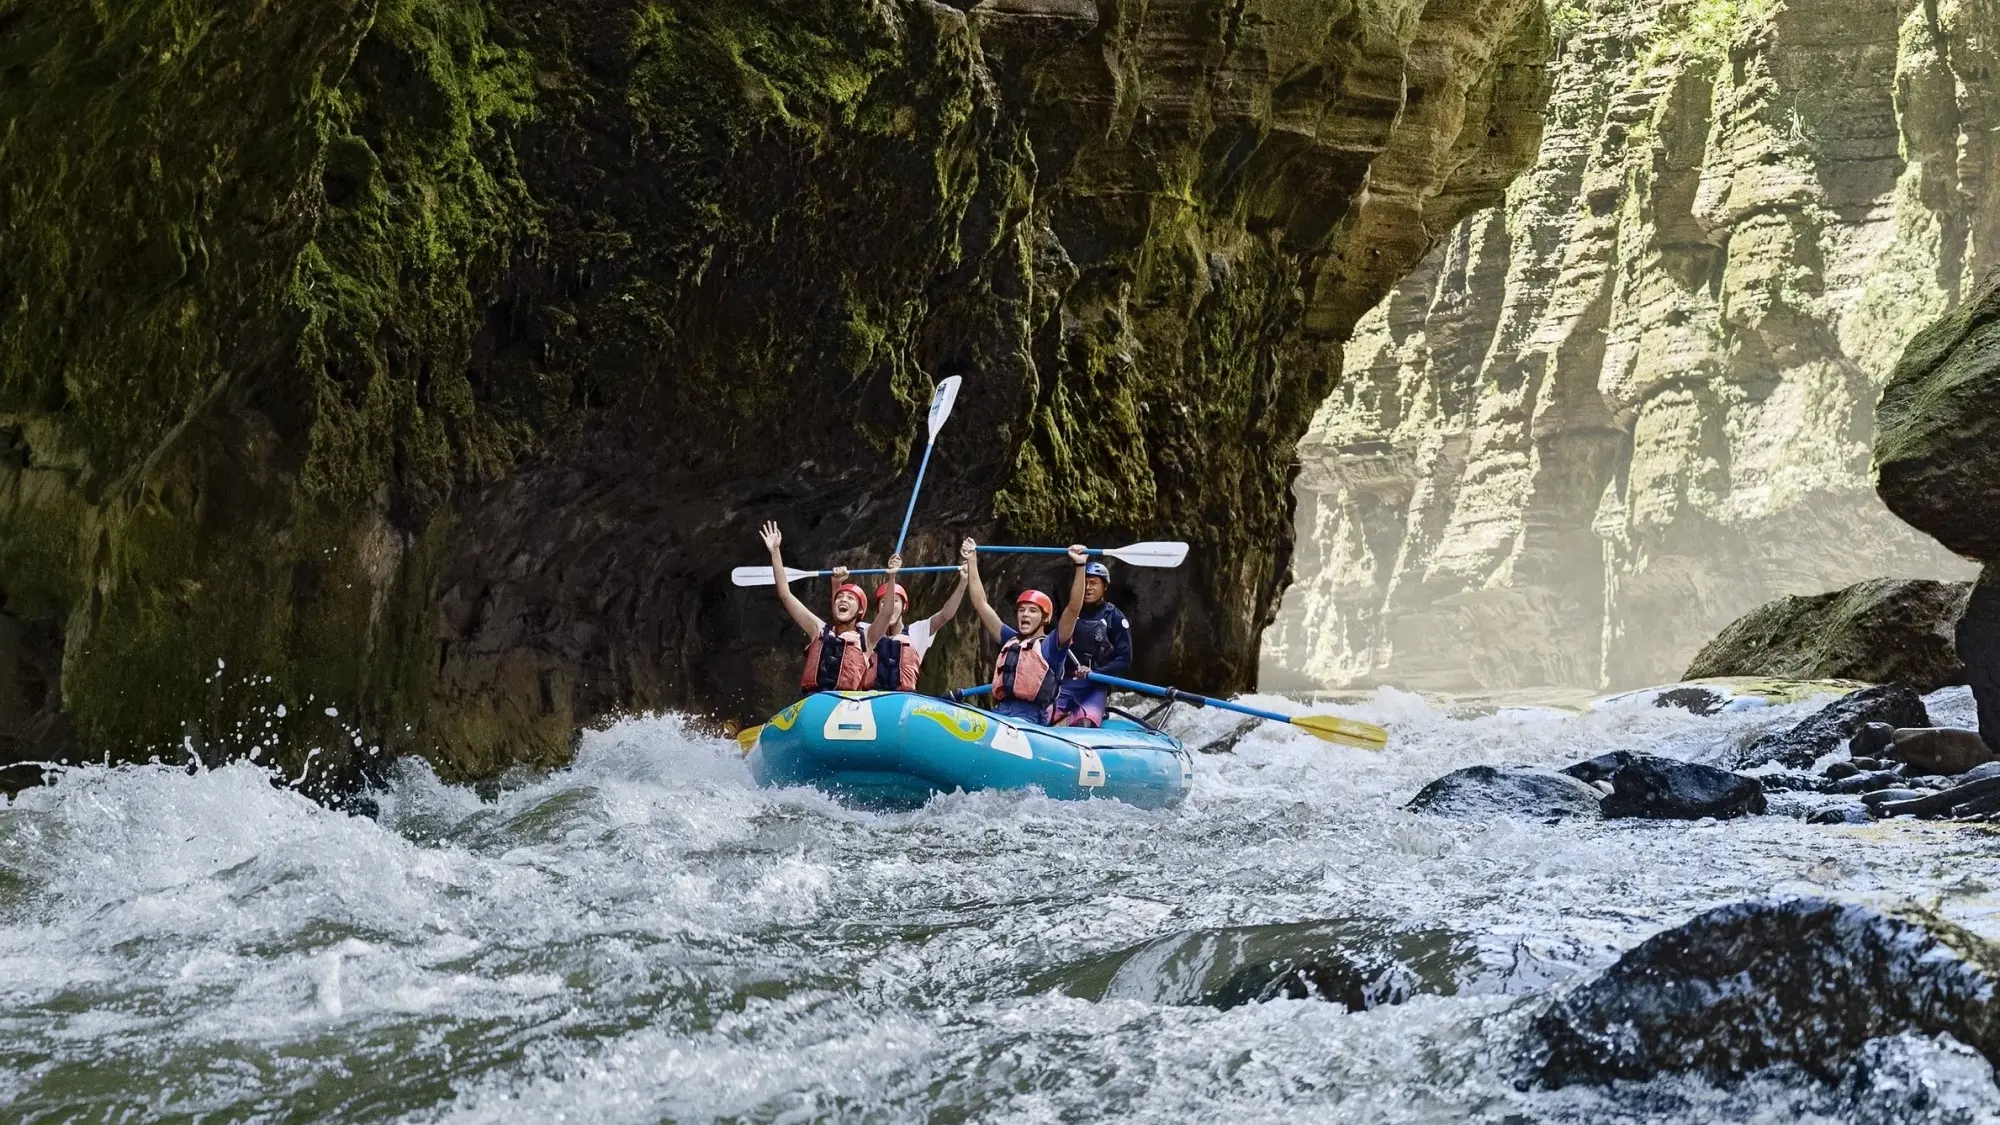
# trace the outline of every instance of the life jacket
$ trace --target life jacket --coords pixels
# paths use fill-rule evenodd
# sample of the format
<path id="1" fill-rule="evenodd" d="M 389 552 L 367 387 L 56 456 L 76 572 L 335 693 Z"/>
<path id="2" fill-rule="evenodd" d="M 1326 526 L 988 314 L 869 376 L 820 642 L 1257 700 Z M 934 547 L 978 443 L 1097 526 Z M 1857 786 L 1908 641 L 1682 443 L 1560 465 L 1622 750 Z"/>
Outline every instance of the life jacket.
<path id="1" fill-rule="evenodd" d="M 1060 687 L 1063 670 L 1052 669 L 1042 652 L 1042 642 L 1047 635 L 1040 635 L 1031 640 L 1019 635 L 1003 644 L 996 662 L 992 683 L 993 699 L 997 701 L 1013 700 L 1030 703 L 1046 708 L 1052 705 Z"/>
<path id="2" fill-rule="evenodd" d="M 877 691 L 915 691 L 923 658 L 916 645 L 910 642 L 906 636 L 884 636 L 875 644 L 873 656 L 873 685 Z"/>
<path id="3" fill-rule="evenodd" d="M 1080 665 L 1086 668 L 1097 667 L 1109 660 L 1113 654 L 1111 635 L 1111 622 L 1115 615 L 1123 616 L 1110 602 L 1102 601 L 1094 610 L 1086 605 L 1075 626 L 1071 643 L 1071 650 Z"/>
<path id="4" fill-rule="evenodd" d="M 823 624 L 821 632 L 807 646 L 800 688 L 807 693 L 829 690 L 861 690 L 867 688 L 873 678 L 873 661 L 862 639 L 850 639 L 849 634 L 836 634 L 830 626 Z"/>

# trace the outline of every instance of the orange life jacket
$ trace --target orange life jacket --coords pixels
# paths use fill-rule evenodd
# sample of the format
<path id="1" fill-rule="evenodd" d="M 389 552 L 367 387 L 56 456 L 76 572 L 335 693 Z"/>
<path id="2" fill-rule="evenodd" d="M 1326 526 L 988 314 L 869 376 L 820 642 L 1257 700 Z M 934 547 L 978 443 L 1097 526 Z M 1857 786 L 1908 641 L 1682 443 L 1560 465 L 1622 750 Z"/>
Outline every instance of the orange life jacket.
<path id="1" fill-rule="evenodd" d="M 915 691 L 924 655 L 903 635 L 883 636 L 875 645 L 873 655 L 874 671 L 873 686 L 880 691 Z"/>
<path id="2" fill-rule="evenodd" d="M 1045 634 L 1031 639 L 1019 635 L 1003 644 L 996 662 L 992 684 L 994 701 L 1013 700 L 1030 703 L 1046 708 L 1054 703 L 1062 678 L 1049 664 L 1042 652 L 1042 643 L 1046 638 Z"/>
<path id="3" fill-rule="evenodd" d="M 829 690 L 861 690 L 867 688 L 873 679 L 873 658 L 866 650 L 858 633 L 835 633 L 830 626 L 823 625 L 820 634 L 811 641 L 806 650 L 800 689 L 808 693 Z"/>

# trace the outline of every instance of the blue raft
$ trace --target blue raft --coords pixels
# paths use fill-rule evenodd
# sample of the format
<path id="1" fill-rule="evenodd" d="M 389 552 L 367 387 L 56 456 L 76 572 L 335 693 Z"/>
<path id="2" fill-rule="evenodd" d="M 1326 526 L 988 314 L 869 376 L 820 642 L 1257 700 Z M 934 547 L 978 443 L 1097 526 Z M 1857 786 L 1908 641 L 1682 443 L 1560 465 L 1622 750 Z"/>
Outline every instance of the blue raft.
<path id="1" fill-rule="evenodd" d="M 898 808 L 917 807 L 936 794 L 964 790 L 1037 788 L 1054 799 L 1114 798 L 1146 809 L 1179 805 L 1192 783 L 1192 758 L 1176 737 L 1115 715 L 1100 729 L 1044 727 L 923 695 L 901 692 L 822 692 L 803 699 L 773 717 L 760 731 L 748 762 L 759 786 L 813 786 L 866 806 Z"/>

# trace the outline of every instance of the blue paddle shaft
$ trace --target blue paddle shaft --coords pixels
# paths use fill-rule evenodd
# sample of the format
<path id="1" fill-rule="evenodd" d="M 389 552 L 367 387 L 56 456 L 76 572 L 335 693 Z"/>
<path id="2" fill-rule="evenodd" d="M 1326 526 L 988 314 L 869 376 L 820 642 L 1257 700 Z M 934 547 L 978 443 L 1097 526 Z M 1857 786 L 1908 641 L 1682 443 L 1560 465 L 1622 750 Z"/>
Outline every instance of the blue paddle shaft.
<path id="1" fill-rule="evenodd" d="M 947 566 L 931 566 L 906 567 L 899 569 L 898 574 L 942 573 L 957 572 L 962 568 L 955 565 Z M 847 572 L 850 576 L 863 575 L 879 575 L 888 573 L 887 568 L 869 568 L 865 569 L 851 569 Z M 834 572 L 830 570 L 813 571 L 813 577 L 830 577 Z"/>
<path id="2" fill-rule="evenodd" d="M 934 440 L 927 442 L 924 456 L 923 456 L 903 523 L 898 535 L 893 553 L 900 554 L 904 544 L 931 454 L 934 448 Z"/>
<path id="3" fill-rule="evenodd" d="M 1205 707 L 1210 706 L 1275 721 L 1289 723 L 1291 716 L 1214 698 L 1101 673 L 1089 672 L 1087 678 L 1098 683 L 1164 698 L 1171 698 Z M 961 698 L 987 694 L 993 689 L 989 683 L 956 690 L 954 694 Z"/>
<path id="4" fill-rule="evenodd" d="M 1068 548 L 1062 547 L 1027 546 L 980 546 L 976 549 L 981 553 L 1003 553 L 1057 555 L 1064 555 L 1068 553 Z M 1106 549 L 1087 549 L 1086 554 L 1093 556 L 1101 556 L 1106 553 Z"/>
<path id="5" fill-rule="evenodd" d="M 1088 672 L 1087 677 L 1092 681 L 1114 687 L 1165 698 L 1176 698 L 1207 707 L 1214 707 L 1275 721 L 1289 723 L 1291 716 L 1214 698 L 1096 672 Z"/>

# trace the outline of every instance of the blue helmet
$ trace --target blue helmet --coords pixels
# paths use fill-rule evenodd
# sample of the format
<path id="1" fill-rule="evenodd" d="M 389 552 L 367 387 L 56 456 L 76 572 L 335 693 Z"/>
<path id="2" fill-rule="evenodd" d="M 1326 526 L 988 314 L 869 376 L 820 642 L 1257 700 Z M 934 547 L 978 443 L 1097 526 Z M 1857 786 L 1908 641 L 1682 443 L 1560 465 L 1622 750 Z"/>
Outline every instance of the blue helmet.
<path id="1" fill-rule="evenodd" d="M 1093 561 L 1086 565 L 1085 572 L 1086 576 L 1099 578 L 1104 580 L 1108 583 L 1110 579 L 1110 572 L 1107 566 L 1101 562 Z"/>

